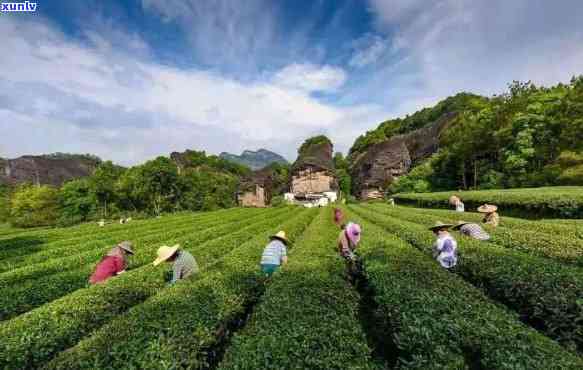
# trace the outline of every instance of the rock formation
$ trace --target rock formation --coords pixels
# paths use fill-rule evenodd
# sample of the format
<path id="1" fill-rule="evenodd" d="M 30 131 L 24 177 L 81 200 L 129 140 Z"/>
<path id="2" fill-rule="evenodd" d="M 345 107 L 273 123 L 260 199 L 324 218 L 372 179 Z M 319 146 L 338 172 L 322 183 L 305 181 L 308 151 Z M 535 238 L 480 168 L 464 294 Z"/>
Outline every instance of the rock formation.
<path id="1" fill-rule="evenodd" d="M 313 143 L 308 140 L 300 149 L 298 158 L 292 167 L 292 172 L 290 190 L 298 199 L 308 194 L 336 191 L 338 187 L 334 171 L 333 152 L 333 147 L 331 142 L 326 138 Z"/>
<path id="2" fill-rule="evenodd" d="M 14 159 L 4 159 L 0 158 L 0 182 L 7 184 L 14 185 L 22 183 L 30 183 L 34 184 L 60 186 L 66 181 L 91 175 L 95 169 L 101 162 L 99 158 L 87 155 L 78 155 L 64 154 L 56 153 L 58 154 L 34 156 L 30 155 L 24 156 Z"/>
<path id="3" fill-rule="evenodd" d="M 246 177 L 241 180 L 237 197 L 240 205 L 246 207 L 266 207 L 271 203 L 272 189 L 272 171 L 269 169 L 264 169 L 262 170 L 254 171 L 251 175 Z"/>
<path id="4" fill-rule="evenodd" d="M 395 136 L 385 141 L 371 146 L 355 160 L 350 170 L 353 180 L 354 192 L 361 199 L 372 199 L 382 197 L 384 191 L 397 177 L 407 174 L 414 163 L 428 157 L 438 150 L 440 133 L 444 130 L 455 117 L 456 113 L 449 113 L 443 115 L 435 122 L 417 130 L 401 135 Z"/>

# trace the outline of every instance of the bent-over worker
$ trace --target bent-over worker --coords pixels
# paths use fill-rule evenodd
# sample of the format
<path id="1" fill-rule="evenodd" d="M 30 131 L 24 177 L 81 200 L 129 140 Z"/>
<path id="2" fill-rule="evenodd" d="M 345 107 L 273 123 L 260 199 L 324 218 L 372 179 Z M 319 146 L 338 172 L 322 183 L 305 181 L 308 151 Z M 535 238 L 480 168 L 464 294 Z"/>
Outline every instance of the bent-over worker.
<path id="1" fill-rule="evenodd" d="M 338 208 L 334 208 L 334 222 L 336 225 L 340 227 L 342 224 L 343 218 L 343 214 L 342 210 Z"/>
<path id="2" fill-rule="evenodd" d="M 485 204 L 479 207 L 478 207 L 477 211 L 485 214 L 482 222 L 491 226 L 496 227 L 499 225 L 500 217 L 499 219 L 499 214 L 496 212 L 498 208 L 496 205 L 489 204 Z"/>
<path id="3" fill-rule="evenodd" d="M 447 269 L 454 267 L 457 263 L 457 243 L 453 237 L 449 234 L 449 228 L 453 226 L 452 224 L 445 224 L 438 221 L 435 225 L 429 228 L 437 237 L 437 238 L 433 246 L 433 257 L 439 262 L 441 266 Z"/>
<path id="4" fill-rule="evenodd" d="M 350 222 L 345 225 L 339 235 L 338 240 L 338 251 L 342 257 L 348 260 L 354 260 L 355 256 L 354 251 L 355 251 L 360 240 L 361 232 L 360 225 Z"/>
<path id="5" fill-rule="evenodd" d="M 465 210 L 465 206 L 461 199 L 457 196 L 456 195 L 452 195 L 449 199 L 449 204 L 455 206 L 455 210 L 458 212 L 464 212 Z"/>
<path id="6" fill-rule="evenodd" d="M 93 273 L 89 279 L 89 283 L 93 284 L 101 283 L 112 277 L 120 274 L 126 271 L 128 255 L 133 255 L 134 253 L 132 249 L 132 243 L 128 241 L 123 241 L 109 251 L 100 261 L 96 266 Z"/>
<path id="7" fill-rule="evenodd" d="M 350 280 L 354 279 L 354 275 L 358 274 L 360 268 L 358 258 L 355 252 L 361 236 L 361 229 L 360 225 L 350 222 L 345 225 L 339 235 L 337 242 L 338 251 L 341 257 L 345 259 L 346 263 L 348 278 Z"/>
<path id="8" fill-rule="evenodd" d="M 451 230 L 459 230 L 462 235 L 478 240 L 482 241 L 486 241 L 490 239 L 490 235 L 485 231 L 478 224 L 470 222 L 462 221 L 458 221 L 457 225 L 453 226 Z"/>
<path id="9" fill-rule="evenodd" d="M 156 266 L 163 262 L 173 263 L 172 270 L 172 277 L 169 284 L 174 284 L 178 281 L 187 278 L 192 275 L 198 273 L 199 269 L 195 259 L 190 253 L 184 250 L 180 249 L 180 245 L 177 244 L 171 247 L 167 246 L 163 246 L 158 249 L 156 260 L 152 264 Z"/>
<path id="10" fill-rule="evenodd" d="M 260 264 L 262 272 L 269 277 L 282 265 L 284 265 L 288 262 L 287 249 L 289 242 L 284 231 L 280 231 L 269 237 L 270 241 L 264 249 L 261 259 Z"/>

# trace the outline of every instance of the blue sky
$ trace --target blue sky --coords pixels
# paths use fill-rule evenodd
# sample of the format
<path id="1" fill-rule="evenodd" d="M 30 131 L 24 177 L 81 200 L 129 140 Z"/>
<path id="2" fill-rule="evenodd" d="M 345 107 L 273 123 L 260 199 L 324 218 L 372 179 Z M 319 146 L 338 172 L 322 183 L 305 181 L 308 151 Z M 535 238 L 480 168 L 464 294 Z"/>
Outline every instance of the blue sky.
<path id="1" fill-rule="evenodd" d="M 190 148 L 215 153 L 267 148 L 294 160 L 297 147 L 309 135 L 326 134 L 333 139 L 337 150 L 346 152 L 356 137 L 385 119 L 406 115 L 462 90 L 488 95 L 504 92 L 511 80 L 531 80 L 538 84 L 553 84 L 583 73 L 583 2 L 575 0 L 546 1 L 542 0 L 304 0 L 194 0 L 88 1 L 66 0 L 58 1 L 39 1 L 36 13 L 0 13 L 0 34 L 4 37 L 0 62 L 0 128 L 1 136 L 18 139 L 0 141 L 0 157 L 55 152 L 87 152 L 127 165 Z"/>

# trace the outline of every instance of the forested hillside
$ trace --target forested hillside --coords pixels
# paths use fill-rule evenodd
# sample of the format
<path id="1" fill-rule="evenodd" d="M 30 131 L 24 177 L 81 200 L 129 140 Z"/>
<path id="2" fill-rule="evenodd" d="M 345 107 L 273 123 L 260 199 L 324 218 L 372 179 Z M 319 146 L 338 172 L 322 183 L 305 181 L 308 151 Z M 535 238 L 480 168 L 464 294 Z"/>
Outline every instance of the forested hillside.
<path id="1" fill-rule="evenodd" d="M 208 155 L 203 151 L 187 151 L 183 153 L 172 153 L 171 158 L 162 156 L 139 165 L 128 168 L 117 166 L 110 161 L 102 162 L 90 176 L 66 182 L 62 187 L 25 183 L 17 186 L 0 188 L 0 205 L 4 211 L 0 212 L 0 222 L 8 220 L 14 225 L 27 227 L 31 226 L 66 225 L 103 218 L 158 215 L 165 212 L 210 210 L 233 207 L 237 204 L 235 195 L 241 177 L 251 172 L 248 168 L 213 155 Z"/>
<path id="2" fill-rule="evenodd" d="M 563 185 L 583 185 L 583 77 L 573 78 L 569 84 L 561 84 L 551 87 L 538 87 L 531 83 L 512 82 L 507 93 L 489 98 L 463 93 L 444 100 L 432 108 L 427 108 L 403 119 L 397 119 L 384 122 L 376 129 L 358 138 L 351 149 L 349 159 L 353 160 L 360 153 L 365 152 L 370 145 L 380 142 L 397 134 L 405 133 L 431 123 L 438 117 L 446 113 L 457 112 L 457 118 L 440 134 L 439 149 L 433 156 L 421 163 L 416 163 L 410 173 L 397 179 L 388 189 L 393 192 L 414 191 L 418 192 L 454 189 L 481 189 Z"/>

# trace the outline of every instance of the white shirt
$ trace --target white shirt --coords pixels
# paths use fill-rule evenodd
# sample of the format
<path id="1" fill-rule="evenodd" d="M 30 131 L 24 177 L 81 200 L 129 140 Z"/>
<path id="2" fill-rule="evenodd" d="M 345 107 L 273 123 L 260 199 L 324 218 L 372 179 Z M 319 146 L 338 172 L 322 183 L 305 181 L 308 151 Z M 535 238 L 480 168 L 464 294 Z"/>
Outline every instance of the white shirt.
<path id="1" fill-rule="evenodd" d="M 456 204 L 456 211 L 459 212 L 464 212 L 465 210 L 465 208 L 464 203 L 462 203 L 461 201 Z"/>
<path id="2" fill-rule="evenodd" d="M 445 234 L 438 237 L 436 241 L 433 246 L 434 256 L 441 266 L 445 268 L 449 268 L 454 267 L 457 263 L 457 243 L 453 237 L 449 234 Z"/>

